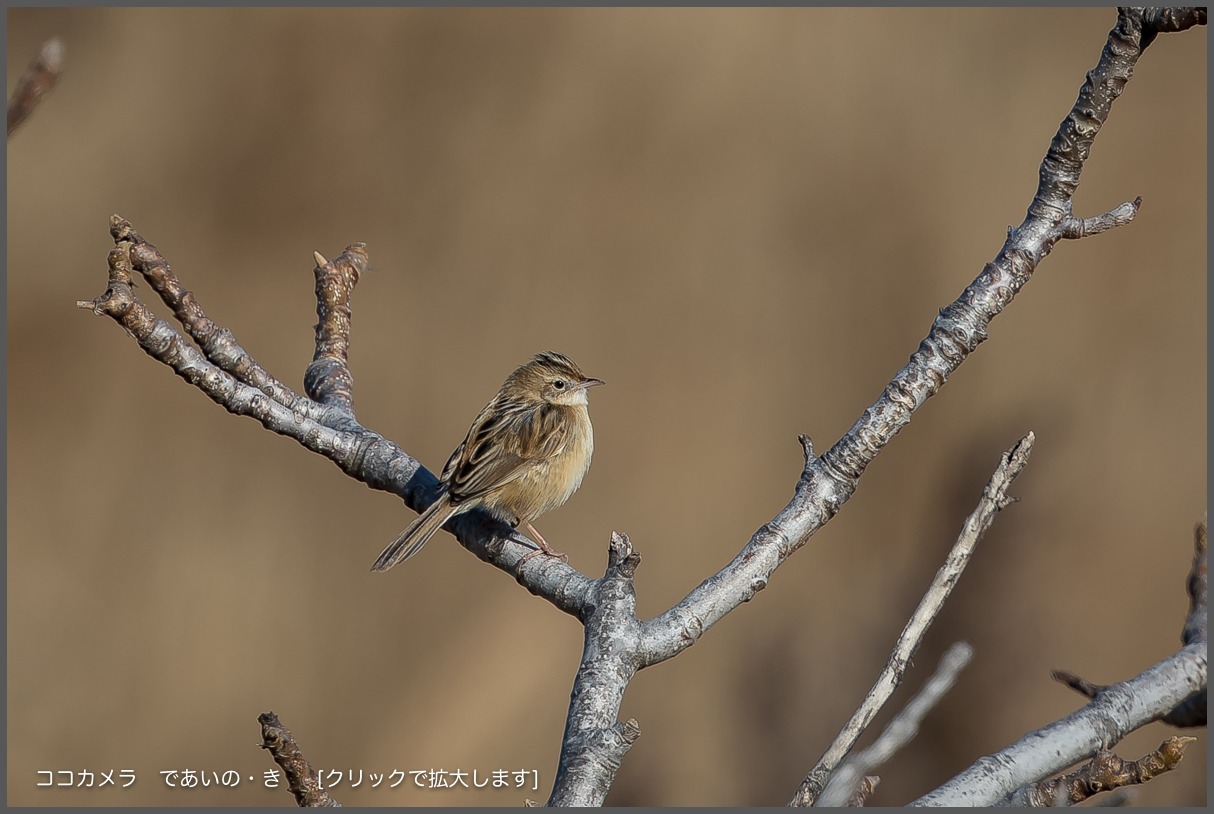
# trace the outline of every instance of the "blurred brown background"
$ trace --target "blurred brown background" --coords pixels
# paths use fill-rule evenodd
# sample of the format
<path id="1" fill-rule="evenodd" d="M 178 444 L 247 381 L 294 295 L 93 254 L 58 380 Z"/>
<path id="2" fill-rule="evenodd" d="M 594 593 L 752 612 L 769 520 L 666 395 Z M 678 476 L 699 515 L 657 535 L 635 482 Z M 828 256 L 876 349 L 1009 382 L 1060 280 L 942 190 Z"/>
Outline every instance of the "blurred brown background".
<path id="1" fill-rule="evenodd" d="M 579 626 L 442 536 L 403 569 L 371 575 L 369 563 L 414 514 L 294 444 L 223 411 L 148 357 L 113 323 L 73 307 L 105 290 L 108 215 L 117 211 L 161 249 L 204 306 L 268 369 L 297 388 L 312 350 L 312 256 L 365 240 L 374 266 L 355 292 L 352 364 L 359 418 L 436 469 L 508 371 L 540 349 L 560 349 L 609 385 L 593 394 L 597 458 L 578 496 L 538 525 L 578 569 L 601 574 L 610 530 L 628 531 L 645 560 L 636 580 L 641 614 L 656 615 L 725 563 L 789 498 L 801 467 L 800 432 L 825 449 L 847 429 L 1025 213 L 1045 149 L 1116 20 L 1113 10 L 10 10 L 8 88 L 44 39 L 59 34 L 68 48 L 64 79 L 9 144 L 8 804 L 284 806 L 291 797 L 245 780 L 238 789 L 166 790 L 160 770 L 269 771 L 255 716 L 276 710 L 318 767 L 353 771 L 538 769 L 540 790 L 336 789 L 338 800 L 359 805 L 511 805 L 548 796 L 582 638 Z M 913 745 L 884 769 L 874 804 L 901 804 L 1081 702 L 1047 676 L 1057 666 L 1105 683 L 1130 677 L 1178 647 L 1193 526 L 1206 509 L 1206 50 L 1204 30 L 1164 36 L 1148 51 L 1096 144 L 1075 203 L 1084 216 L 1143 195 L 1139 219 L 1114 233 L 1059 245 L 976 354 L 871 467 L 853 501 L 749 604 L 728 617 L 688 653 L 637 676 L 621 710 L 643 727 L 607 802 L 617 805 L 782 805 L 867 690 L 1002 452 L 1030 428 L 1039 436 L 1034 459 L 933 630 L 891 707 L 901 707 L 953 640 L 971 641 L 976 659 Z M 1199 806 L 1206 801 L 1204 731 L 1183 766 L 1140 790 L 1140 803 Z M 128 789 L 36 789 L 37 769 L 137 770 Z M 1171 734 L 1159 724 L 1131 736 L 1118 751 L 1135 759 Z"/>

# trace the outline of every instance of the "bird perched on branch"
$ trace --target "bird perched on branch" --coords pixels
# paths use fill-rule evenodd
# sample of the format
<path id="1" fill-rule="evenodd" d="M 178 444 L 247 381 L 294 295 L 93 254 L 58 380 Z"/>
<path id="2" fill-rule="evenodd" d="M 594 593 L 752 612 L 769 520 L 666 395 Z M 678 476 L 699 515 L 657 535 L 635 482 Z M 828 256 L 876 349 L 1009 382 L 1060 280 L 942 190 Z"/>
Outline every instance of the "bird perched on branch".
<path id="1" fill-rule="evenodd" d="M 585 375 L 574 362 L 562 354 L 547 350 L 512 372 L 473 422 L 463 442 L 453 452 L 440 474 L 441 495 L 381 553 L 370 570 L 385 571 L 417 553 L 451 517 L 480 507 L 513 526 L 523 525 L 540 547 L 520 560 L 519 565 L 540 553 L 566 558 L 551 548 L 530 521 L 564 504 L 580 485 L 590 465 L 593 449 L 592 427 L 588 412 L 587 389 L 605 382 Z"/>

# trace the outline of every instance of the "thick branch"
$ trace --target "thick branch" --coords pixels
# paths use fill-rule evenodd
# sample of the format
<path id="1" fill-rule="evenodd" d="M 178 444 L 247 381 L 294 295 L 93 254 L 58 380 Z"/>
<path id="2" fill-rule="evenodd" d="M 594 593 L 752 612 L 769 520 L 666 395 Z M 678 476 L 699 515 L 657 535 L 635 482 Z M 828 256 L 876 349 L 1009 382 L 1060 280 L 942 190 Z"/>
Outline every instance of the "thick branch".
<path id="1" fill-rule="evenodd" d="M 672 609 L 645 624 L 645 667 L 671 657 L 692 644 L 713 624 L 766 586 L 773 571 L 839 511 L 856 489 L 861 475 L 882 449 L 909 423 L 915 410 L 935 394 L 987 336 L 988 325 L 1011 302 L 1058 240 L 1079 235 L 1070 204 L 1091 146 L 1141 53 L 1142 11 L 1122 9 L 1096 67 L 1089 74 L 1076 101 L 1052 141 L 1039 171 L 1039 186 L 1022 224 L 1012 230 L 998 254 L 952 304 L 942 309 L 926 338 L 878 399 L 828 452 L 816 459 L 809 454 L 793 499 L 773 520 L 759 529 L 734 560 L 717 574 L 704 581 Z M 1131 204 L 1099 219 L 1109 227 L 1130 221 L 1137 208 Z"/>
<path id="2" fill-rule="evenodd" d="M 899 685 L 909 664 L 931 624 L 939 614 L 969 561 L 974 549 L 991 525 L 997 513 L 1014 501 L 1006 494 L 1014 480 L 1026 466 L 1035 440 L 1031 432 L 1002 456 L 1000 463 L 988 482 L 975 509 L 967 519 L 953 547 L 903 630 L 887 663 L 870 692 L 833 742 L 806 777 L 789 804 L 795 806 L 814 805 L 828 779 Z M 839 792 L 833 805 L 840 805 L 852 789 L 848 788 Z M 868 771 L 863 769 L 856 774 L 857 779 Z"/>
<path id="3" fill-rule="evenodd" d="M 298 746 L 289 730 L 284 726 L 272 711 L 263 713 L 258 718 L 262 728 L 263 741 L 261 748 L 266 749 L 285 774 L 288 786 L 300 807 L 340 807 L 339 803 L 332 799 L 326 790 L 322 788 L 317 774 Z"/>
<path id="4" fill-rule="evenodd" d="M 612 533 L 608 568 L 603 578 L 595 583 L 590 600 L 593 610 L 585 620 L 585 637 L 582 661 L 575 679 L 555 783 L 548 803 L 549 807 L 602 806 L 624 756 L 640 734 L 639 724 L 633 719 L 620 723 L 618 716 L 624 693 L 638 667 L 640 628 L 635 613 L 636 603 L 633 578 L 641 560 L 625 534 Z"/>
<path id="5" fill-rule="evenodd" d="M 366 246 L 361 242 L 348 247 L 335 261 L 327 261 L 319 252 L 314 253 L 318 320 L 316 328 L 316 348 L 314 358 L 304 374 L 305 389 L 309 397 L 319 403 L 333 405 L 353 415 L 353 379 L 348 367 L 351 321 L 350 301 L 354 288 L 367 264 Z"/>

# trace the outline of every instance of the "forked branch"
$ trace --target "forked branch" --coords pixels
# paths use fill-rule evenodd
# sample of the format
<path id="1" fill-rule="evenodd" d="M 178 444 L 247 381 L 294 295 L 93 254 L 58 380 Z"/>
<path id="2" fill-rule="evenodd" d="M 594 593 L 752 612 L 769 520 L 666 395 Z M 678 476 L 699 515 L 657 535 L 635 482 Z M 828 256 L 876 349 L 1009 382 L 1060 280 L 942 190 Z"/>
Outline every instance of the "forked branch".
<path id="1" fill-rule="evenodd" d="M 1010 230 L 1003 247 L 955 301 L 940 311 L 925 339 L 852 428 L 820 458 L 805 438 L 806 462 L 790 504 L 752 536 L 734 560 L 657 618 L 641 622 L 623 611 L 626 597 L 614 594 L 609 608 L 599 600 L 632 579 L 624 570 L 628 555 L 617 558 L 602 579 L 594 579 L 553 558 L 536 558 L 517 568 L 531 547 L 507 526 L 478 511 L 461 514 L 446 526 L 467 550 L 516 577 L 525 588 L 586 624 L 584 667 L 590 657 L 597 668 L 579 672 L 552 799 L 601 804 L 628 743 L 637 736 L 635 726 L 618 723 L 619 700 L 635 672 L 675 656 L 696 642 L 712 625 L 765 588 L 774 571 L 829 521 L 852 495 L 868 465 L 988 335 L 989 324 L 1014 299 L 1058 240 L 1082 238 L 1132 221 L 1138 209 L 1138 199 L 1088 219 L 1073 215 L 1072 199 L 1090 148 L 1141 54 L 1158 33 L 1205 23 L 1205 9 L 1121 9 L 1104 51 L 1050 145 L 1040 169 L 1038 188 L 1021 225 Z M 104 294 L 79 306 L 114 319 L 151 355 L 234 414 L 250 416 L 266 427 L 335 462 L 345 473 L 371 487 L 396 494 L 414 511 L 425 510 L 437 496 L 437 478 L 404 450 L 358 423 L 353 412 L 353 382 L 346 365 L 349 346 L 349 297 L 367 261 L 365 246 L 354 244 L 332 263 L 317 255 L 318 324 L 314 359 L 305 377 L 307 395 L 295 393 L 259 366 L 236 342 L 231 332 L 214 324 L 177 280 L 163 256 L 117 215 L 110 221 L 115 247 L 109 258 L 109 283 Z M 173 312 L 185 335 L 154 315 L 134 294 L 132 275 L 140 273 Z M 596 699 L 586 718 L 578 718 L 579 692 Z M 622 553 L 626 540 L 612 543 L 612 552 Z M 1195 656 L 1195 644 L 1180 652 Z"/>

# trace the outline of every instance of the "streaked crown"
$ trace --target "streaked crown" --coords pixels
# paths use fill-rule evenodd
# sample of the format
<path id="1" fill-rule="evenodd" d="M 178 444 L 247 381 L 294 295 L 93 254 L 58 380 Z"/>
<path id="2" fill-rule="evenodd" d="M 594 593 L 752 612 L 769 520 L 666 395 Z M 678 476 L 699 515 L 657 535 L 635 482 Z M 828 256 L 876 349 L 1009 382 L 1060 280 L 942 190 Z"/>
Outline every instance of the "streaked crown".
<path id="1" fill-rule="evenodd" d="M 503 391 L 517 399 L 546 401 L 551 403 L 573 405 L 586 403 L 585 389 L 600 384 L 600 380 L 586 376 L 573 360 L 562 354 L 554 351 L 546 351 L 536 355 L 533 359 L 510 374 L 503 386 Z"/>

